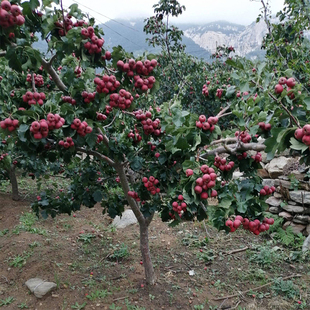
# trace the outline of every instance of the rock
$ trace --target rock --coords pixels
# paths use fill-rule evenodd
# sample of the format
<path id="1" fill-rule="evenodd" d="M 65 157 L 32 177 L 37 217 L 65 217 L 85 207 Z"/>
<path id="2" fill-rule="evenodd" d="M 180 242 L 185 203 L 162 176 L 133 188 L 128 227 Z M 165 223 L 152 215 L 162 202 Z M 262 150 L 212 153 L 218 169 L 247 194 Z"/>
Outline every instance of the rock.
<path id="1" fill-rule="evenodd" d="M 301 206 L 294 206 L 289 204 L 287 205 L 282 206 L 282 210 L 283 209 L 288 212 L 295 213 L 303 213 L 305 212 L 305 208 L 304 208 Z"/>
<path id="2" fill-rule="evenodd" d="M 34 293 L 34 294 L 37 298 L 41 298 L 56 288 L 57 286 L 55 283 L 51 282 L 47 282 L 39 278 L 34 278 L 27 280 L 25 284 L 29 289 L 30 291 Z"/>
<path id="3" fill-rule="evenodd" d="M 285 229 L 289 226 L 291 226 L 294 234 L 302 233 L 302 232 L 306 227 L 306 225 L 298 224 L 296 224 L 290 221 L 286 222 L 283 226 L 283 229 Z"/>
<path id="4" fill-rule="evenodd" d="M 305 240 L 303 244 L 302 251 L 303 252 L 309 251 L 310 249 L 310 233 L 307 238 Z"/>
<path id="5" fill-rule="evenodd" d="M 297 190 L 299 191 L 290 191 L 290 199 L 299 203 L 304 204 L 310 204 L 310 192 L 303 191 Z"/>
<path id="6" fill-rule="evenodd" d="M 281 181 L 282 180 L 289 181 L 290 180 L 289 177 L 282 175 L 278 177 Z"/>
<path id="7" fill-rule="evenodd" d="M 278 214 L 281 210 L 281 208 L 279 207 L 269 207 L 268 211 L 271 213 L 276 214 Z"/>
<path id="8" fill-rule="evenodd" d="M 276 192 L 274 192 L 273 195 L 275 198 L 282 198 L 282 195 L 280 193 Z"/>
<path id="9" fill-rule="evenodd" d="M 307 235 L 310 235 L 310 223 L 308 226 L 307 224 L 306 231 Z"/>
<path id="10" fill-rule="evenodd" d="M 267 170 L 263 169 L 258 169 L 257 172 L 258 176 L 260 176 L 262 178 L 269 178 L 269 174 Z"/>
<path id="11" fill-rule="evenodd" d="M 287 221 L 291 221 L 293 219 L 293 215 L 292 215 L 289 213 L 284 211 L 279 213 L 279 217 L 281 217 L 287 220 Z"/>
<path id="12" fill-rule="evenodd" d="M 289 200 L 288 203 L 289 204 L 295 206 L 297 205 L 297 203 L 293 201 Z"/>
<path id="13" fill-rule="evenodd" d="M 270 187 L 273 186 L 278 186 L 279 184 L 280 183 L 276 184 L 276 180 L 270 179 L 263 179 L 262 184 L 263 186 L 267 186 L 266 185 Z"/>
<path id="14" fill-rule="evenodd" d="M 286 165 L 292 161 L 292 159 L 291 158 L 287 158 L 283 156 L 281 156 L 271 160 L 270 163 L 265 166 L 265 168 L 268 172 L 271 178 L 274 179 L 278 178 L 279 176 L 283 175 L 283 169 Z"/>
<path id="15" fill-rule="evenodd" d="M 304 180 L 305 174 L 301 173 L 297 170 L 293 170 L 290 174 L 291 174 L 293 175 L 295 179 L 300 181 Z"/>
<path id="16" fill-rule="evenodd" d="M 233 172 L 233 176 L 232 179 L 238 179 L 242 177 L 243 175 L 243 173 L 238 171 L 234 171 L 236 172 Z"/>
<path id="17" fill-rule="evenodd" d="M 117 216 L 115 218 L 112 223 L 116 228 L 124 228 L 130 225 L 137 223 L 137 220 L 132 210 L 125 210 L 122 215 L 121 217 Z"/>
<path id="18" fill-rule="evenodd" d="M 306 225 L 310 223 L 310 216 L 304 215 L 296 215 L 293 219 L 293 221 L 294 223 Z"/>
<path id="19" fill-rule="evenodd" d="M 273 196 L 269 197 L 266 201 L 266 203 L 274 207 L 279 207 L 281 205 L 282 201 L 281 199 L 276 198 Z"/>

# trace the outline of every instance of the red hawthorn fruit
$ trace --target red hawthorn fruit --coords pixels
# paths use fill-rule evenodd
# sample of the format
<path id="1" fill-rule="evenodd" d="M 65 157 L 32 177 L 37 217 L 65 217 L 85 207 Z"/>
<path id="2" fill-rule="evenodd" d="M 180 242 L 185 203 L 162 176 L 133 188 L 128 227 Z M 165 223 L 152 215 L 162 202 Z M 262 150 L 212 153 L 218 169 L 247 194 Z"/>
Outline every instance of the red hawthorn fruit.
<path id="1" fill-rule="evenodd" d="M 282 85 L 281 84 L 277 84 L 275 87 L 275 93 L 278 94 L 282 93 L 283 89 L 284 89 Z"/>
<path id="2" fill-rule="evenodd" d="M 280 77 L 278 82 L 281 86 L 282 85 L 286 84 L 287 81 L 285 77 Z"/>
<path id="3" fill-rule="evenodd" d="M 296 82 L 294 78 L 289 78 L 288 80 L 287 78 L 286 84 L 289 88 L 293 88 L 296 84 Z"/>
<path id="4" fill-rule="evenodd" d="M 186 172 L 186 176 L 188 177 L 192 175 L 193 175 L 193 170 L 191 169 L 187 169 Z"/>

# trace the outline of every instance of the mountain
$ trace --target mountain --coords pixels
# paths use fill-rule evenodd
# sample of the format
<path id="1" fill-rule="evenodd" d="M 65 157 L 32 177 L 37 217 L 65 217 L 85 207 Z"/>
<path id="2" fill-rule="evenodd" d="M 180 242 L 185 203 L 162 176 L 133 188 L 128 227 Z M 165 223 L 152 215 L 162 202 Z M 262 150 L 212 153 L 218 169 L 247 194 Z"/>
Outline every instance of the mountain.
<path id="1" fill-rule="evenodd" d="M 224 21 L 216 21 L 218 22 L 207 23 L 203 25 L 191 24 L 174 24 L 184 32 L 183 42 L 187 47 L 186 52 L 200 58 L 210 61 L 210 55 L 216 50 L 216 46 L 220 45 L 233 46 L 237 55 L 252 58 L 260 58 L 264 56 L 264 51 L 261 50 L 261 46 L 262 40 L 267 31 L 267 27 L 263 21 L 256 23 L 254 22 L 247 26 L 235 24 Z M 143 33 L 144 20 L 112 20 L 108 22 L 100 25 L 105 34 L 105 38 L 106 46 L 111 47 L 118 45 L 122 45 L 127 51 L 133 52 L 135 56 L 140 55 L 147 50 L 150 53 L 159 52 L 160 48 L 154 48 L 148 45 L 145 40 L 148 37 Z"/>
<path id="2" fill-rule="evenodd" d="M 267 31 L 267 27 L 263 21 L 256 23 L 254 22 L 248 26 L 244 26 L 220 21 L 221 22 L 209 23 L 205 25 L 183 28 L 184 36 L 192 40 L 200 47 L 212 53 L 216 50 L 216 46 L 220 45 L 233 46 L 235 49 L 237 55 L 251 58 L 261 57 L 265 54 L 261 49 L 261 45 L 263 38 Z"/>
<path id="3" fill-rule="evenodd" d="M 121 45 L 126 51 L 131 52 L 136 56 L 141 55 L 146 51 L 150 53 L 156 53 L 160 52 L 160 47 L 155 47 L 149 46 L 146 41 L 147 35 L 143 31 L 144 21 L 140 19 L 136 20 L 112 20 L 104 24 L 99 25 L 104 32 L 105 46 L 111 48 L 114 46 Z M 186 46 L 186 52 L 195 56 L 199 58 L 210 59 L 210 52 L 196 44 L 192 39 L 185 36 L 182 41 Z"/>

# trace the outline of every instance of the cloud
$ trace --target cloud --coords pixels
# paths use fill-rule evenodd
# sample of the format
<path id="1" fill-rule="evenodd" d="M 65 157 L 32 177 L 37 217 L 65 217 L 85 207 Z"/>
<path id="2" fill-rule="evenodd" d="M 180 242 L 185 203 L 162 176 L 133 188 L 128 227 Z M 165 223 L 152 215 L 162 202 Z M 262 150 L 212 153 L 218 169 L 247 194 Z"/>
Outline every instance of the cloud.
<path id="1" fill-rule="evenodd" d="M 255 21 L 261 9 L 262 5 L 260 0 L 180 0 L 179 2 L 186 7 L 186 10 L 177 20 L 182 23 L 206 23 L 219 20 L 223 20 L 239 24 L 247 25 Z M 155 0 L 113 0 L 109 1 L 91 0 L 63 0 L 64 5 L 67 6 L 74 3 L 78 3 L 83 11 L 88 12 L 92 16 L 94 16 L 99 23 L 108 21 L 110 17 L 111 19 L 119 18 L 125 19 L 142 18 L 146 18 L 154 14 L 153 5 L 158 2 Z M 271 11 L 273 15 L 283 7 L 284 0 L 269 0 L 271 7 Z"/>

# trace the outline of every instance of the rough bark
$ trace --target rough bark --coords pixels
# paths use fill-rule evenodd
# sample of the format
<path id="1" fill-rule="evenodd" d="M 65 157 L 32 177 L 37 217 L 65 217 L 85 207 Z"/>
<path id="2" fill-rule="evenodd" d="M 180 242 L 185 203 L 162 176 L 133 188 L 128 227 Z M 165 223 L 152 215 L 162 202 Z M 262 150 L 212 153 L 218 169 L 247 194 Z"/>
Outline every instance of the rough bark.
<path id="1" fill-rule="evenodd" d="M 135 200 L 132 197 L 128 196 L 128 191 L 130 190 L 124 167 L 122 164 L 115 164 L 114 167 L 120 179 L 120 183 L 122 187 L 124 193 L 130 206 L 138 221 L 140 228 L 140 248 L 142 256 L 143 265 L 145 270 L 146 284 L 155 284 L 155 275 L 150 253 L 149 246 L 148 227 L 154 215 L 153 213 L 149 218 L 145 218 L 140 210 L 139 206 Z"/>
<path id="2" fill-rule="evenodd" d="M 147 284 L 155 285 L 155 275 L 150 252 L 149 247 L 148 228 L 147 223 L 144 224 L 140 225 L 140 248 L 142 256 L 143 265 L 145 270 L 145 275 Z"/>
<path id="3" fill-rule="evenodd" d="M 10 180 L 12 188 L 12 199 L 15 201 L 21 200 L 20 199 L 18 188 L 18 184 L 15 171 L 15 165 L 11 165 L 10 169 L 7 170 L 9 175 Z"/>

